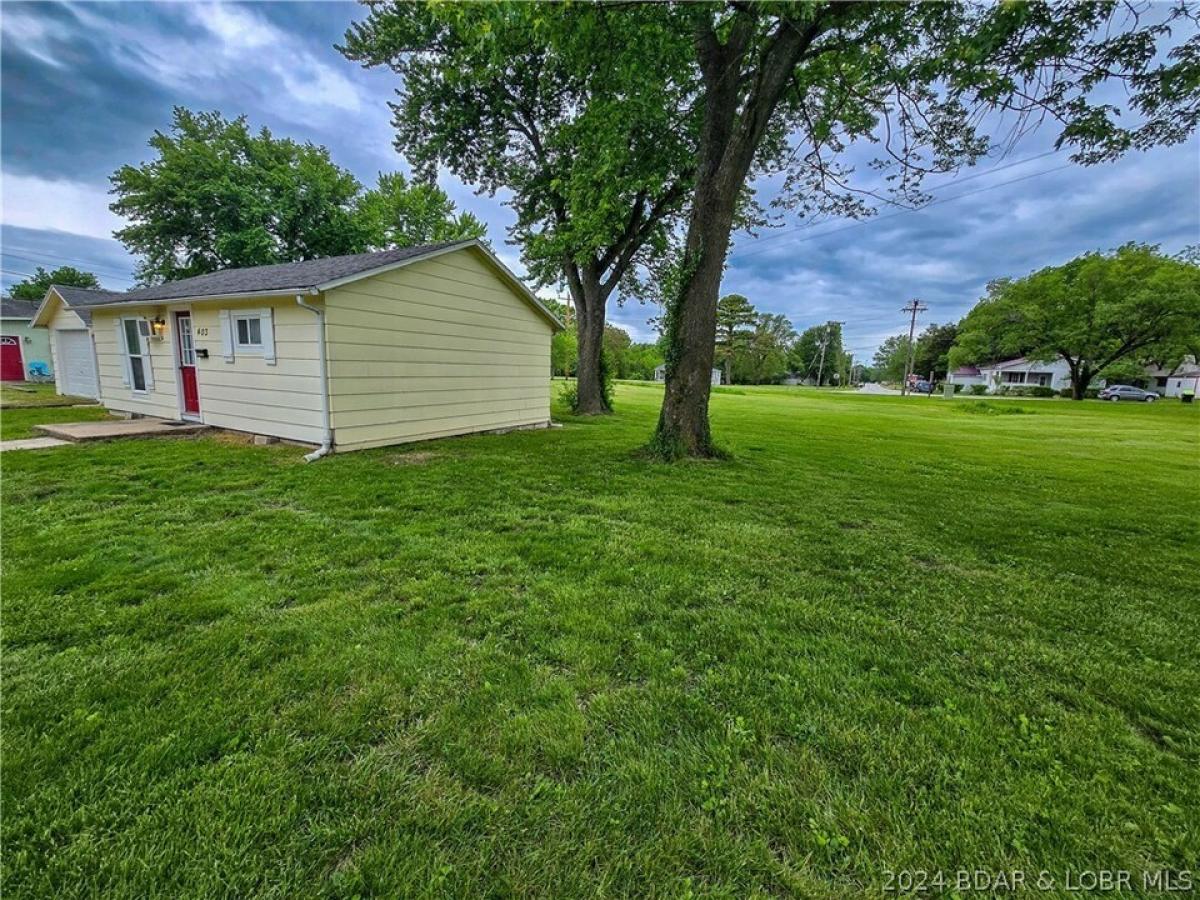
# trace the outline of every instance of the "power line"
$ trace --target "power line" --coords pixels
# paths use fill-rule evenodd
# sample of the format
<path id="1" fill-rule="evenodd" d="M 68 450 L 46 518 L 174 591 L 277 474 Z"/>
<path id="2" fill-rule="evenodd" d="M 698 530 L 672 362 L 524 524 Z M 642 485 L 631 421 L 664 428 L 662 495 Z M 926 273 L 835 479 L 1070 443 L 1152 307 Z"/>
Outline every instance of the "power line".
<path id="1" fill-rule="evenodd" d="M 855 223 L 819 234 L 798 238 L 790 243 L 795 244 L 815 240 L 903 215 L 924 211 L 930 207 L 950 202 L 1055 172 L 1072 167 L 1071 162 L 1063 165 L 974 190 L 955 195 L 951 197 L 934 200 L 918 208 L 901 210 L 891 214 Z M 737 255 L 739 259 L 755 256 L 775 248 L 766 248 Z"/>
<path id="2" fill-rule="evenodd" d="M 43 261 L 50 263 L 54 262 L 61 263 L 75 263 L 86 266 L 92 274 L 102 275 L 132 283 L 132 280 L 127 273 L 123 274 L 108 270 L 95 268 L 89 261 L 75 258 L 43 253 L 22 248 L 16 248 L 16 253 L 6 248 L 2 252 L 3 256 L 41 265 Z"/>
<path id="3" fill-rule="evenodd" d="M 978 179 L 1056 154 L 1060 152 L 1057 148 L 1048 151 L 971 174 L 953 178 L 936 187 L 942 189 L 951 185 L 959 184 Z M 775 233 L 753 240 L 756 245 L 784 238 L 797 232 L 805 231 L 826 223 L 822 221 L 816 221 L 783 229 Z"/>
<path id="4" fill-rule="evenodd" d="M 829 320 L 825 325 L 821 345 L 820 363 L 818 368 L 817 383 L 816 387 L 820 388 L 822 381 L 826 350 L 830 335 L 830 331 L 834 325 L 840 326 L 845 324 L 844 322 Z"/>
<path id="5" fill-rule="evenodd" d="M 904 378 L 902 382 L 901 395 L 905 396 L 907 392 L 909 375 L 913 364 L 914 350 L 914 344 L 913 340 L 915 329 L 915 322 L 917 314 L 929 308 L 917 299 L 912 299 L 901 311 L 911 313 Z"/>

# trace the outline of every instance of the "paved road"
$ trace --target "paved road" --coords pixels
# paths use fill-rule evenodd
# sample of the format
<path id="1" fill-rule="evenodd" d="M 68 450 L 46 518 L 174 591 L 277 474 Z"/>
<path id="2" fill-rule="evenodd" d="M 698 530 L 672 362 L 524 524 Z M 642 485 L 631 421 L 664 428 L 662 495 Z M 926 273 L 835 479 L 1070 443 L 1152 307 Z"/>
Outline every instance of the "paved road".
<path id="1" fill-rule="evenodd" d="M 861 386 L 857 392 L 867 394 L 890 395 L 900 395 L 901 391 L 885 387 L 877 383 L 868 383 Z"/>

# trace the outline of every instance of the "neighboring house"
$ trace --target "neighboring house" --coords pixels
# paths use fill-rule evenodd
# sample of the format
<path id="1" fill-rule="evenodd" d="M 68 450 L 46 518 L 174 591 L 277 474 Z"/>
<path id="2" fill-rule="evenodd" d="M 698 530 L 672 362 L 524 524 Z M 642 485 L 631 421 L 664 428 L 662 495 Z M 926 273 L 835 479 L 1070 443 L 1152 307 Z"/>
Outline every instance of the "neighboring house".
<path id="1" fill-rule="evenodd" d="M 1200 367 L 1189 356 L 1185 361 L 1174 369 L 1151 366 L 1146 367 L 1146 389 L 1154 391 L 1165 397 L 1180 397 L 1184 392 L 1200 393 Z"/>
<path id="2" fill-rule="evenodd" d="M 964 385 L 985 384 L 989 393 L 1001 393 L 1007 387 L 1042 386 L 1058 391 L 1071 387 L 1069 366 L 1062 358 L 1049 362 L 1037 362 L 1019 358 L 976 367 L 963 366 L 951 373 L 948 379 L 951 383 Z M 1151 366 L 1147 366 L 1144 378 L 1132 380 L 1145 383 L 1148 390 L 1153 390 L 1166 397 L 1176 397 L 1188 390 L 1195 391 L 1200 380 L 1200 367 L 1189 359 L 1173 371 Z M 1092 386 L 1104 386 L 1105 379 L 1094 379 Z"/>
<path id="3" fill-rule="evenodd" d="M 722 370 L 714 367 L 711 371 L 710 384 L 713 386 L 719 386 L 722 382 Z M 665 376 L 666 368 L 665 364 L 661 364 L 654 369 L 654 380 L 657 382 L 665 382 Z"/>
<path id="4" fill-rule="evenodd" d="M 75 337 L 82 315 L 88 315 L 101 403 L 112 411 L 195 421 L 217 427 L 348 450 L 482 431 L 549 424 L 551 335 L 563 326 L 487 248 L 475 240 L 218 272 L 122 293 L 51 287 L 34 320 L 51 328 L 61 393 L 77 393 L 69 368 L 85 352 Z"/>
<path id="5" fill-rule="evenodd" d="M 58 394 L 99 399 L 100 389 L 96 354 L 91 332 L 91 310 L 88 304 L 99 296 L 123 296 L 115 293 L 69 286 L 54 286 L 37 309 L 31 322 L 35 326 L 46 330 L 51 353 L 52 367 Z M 55 295 L 56 303 L 48 305 L 49 295 Z"/>
<path id="6" fill-rule="evenodd" d="M 978 367 L 980 376 L 988 387 L 989 393 L 999 393 L 1008 388 L 1027 387 L 1046 387 L 1056 391 L 1070 387 L 1070 371 L 1066 361 L 1060 358 L 1052 361 L 1032 361 L 1022 357 Z"/>
<path id="7" fill-rule="evenodd" d="M 1001 393 L 1008 388 L 1045 387 L 1058 391 L 1070 386 L 1070 372 L 1065 360 L 1059 359 L 1051 361 L 1032 361 L 1022 357 L 980 366 L 963 366 L 948 375 L 948 381 L 953 384 L 962 384 L 964 388 L 974 385 L 985 385 L 988 393 Z"/>
<path id="8" fill-rule="evenodd" d="M 52 374 L 52 361 L 48 333 L 45 328 L 35 328 L 30 322 L 38 307 L 36 302 L 0 296 L 0 380 L 7 381 L 43 380 Z"/>
<path id="9" fill-rule="evenodd" d="M 986 384 L 985 379 L 979 368 L 972 366 L 962 366 L 948 374 L 948 380 L 951 384 L 962 385 L 966 387 L 979 384 Z"/>

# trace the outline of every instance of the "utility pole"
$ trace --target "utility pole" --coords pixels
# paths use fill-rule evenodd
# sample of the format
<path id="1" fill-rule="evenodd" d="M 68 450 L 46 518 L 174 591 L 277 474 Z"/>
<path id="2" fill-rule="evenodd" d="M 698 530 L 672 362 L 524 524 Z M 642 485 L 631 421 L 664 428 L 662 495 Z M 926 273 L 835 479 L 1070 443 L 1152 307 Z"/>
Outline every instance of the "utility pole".
<path id="1" fill-rule="evenodd" d="M 928 310 L 926 306 L 917 299 L 913 299 L 900 311 L 910 313 L 910 327 L 909 331 L 904 376 L 902 383 L 902 396 L 906 395 L 908 390 L 908 379 L 912 368 L 914 357 L 914 344 L 915 320 L 918 313 Z"/>
<path id="2" fill-rule="evenodd" d="M 821 387 L 826 350 L 830 330 L 833 325 L 841 325 L 845 322 L 837 322 L 829 319 L 826 324 L 822 340 L 820 360 L 818 373 L 817 388 Z"/>

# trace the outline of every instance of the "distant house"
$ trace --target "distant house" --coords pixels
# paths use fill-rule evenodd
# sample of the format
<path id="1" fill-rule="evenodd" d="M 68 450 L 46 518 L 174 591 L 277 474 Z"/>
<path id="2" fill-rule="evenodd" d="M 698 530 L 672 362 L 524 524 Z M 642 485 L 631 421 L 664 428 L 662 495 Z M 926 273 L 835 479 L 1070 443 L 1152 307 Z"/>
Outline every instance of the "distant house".
<path id="1" fill-rule="evenodd" d="M 1160 367 L 1146 367 L 1146 389 L 1154 391 L 1165 397 L 1178 397 L 1187 392 L 1200 395 L 1200 366 L 1190 357 L 1173 370 Z"/>
<path id="2" fill-rule="evenodd" d="M 990 387 L 990 392 L 997 393 L 1009 388 L 1022 387 L 1045 387 L 1056 391 L 1070 386 L 1070 371 L 1067 362 L 1061 358 L 1050 361 L 1033 361 L 1022 357 L 1016 359 L 1003 361 L 980 367 L 980 375 Z"/>
<path id="3" fill-rule="evenodd" d="M 950 373 L 948 381 L 966 387 L 978 384 L 986 385 L 988 393 L 1001 393 L 1007 388 L 1031 386 L 1047 387 L 1057 391 L 1071 387 L 1069 366 L 1062 358 L 1049 362 L 1030 361 L 1023 357 L 979 366 L 963 366 Z M 1177 397 L 1186 391 L 1200 392 L 1200 366 L 1189 358 L 1174 370 L 1151 366 L 1147 366 L 1145 376 L 1131 380 L 1166 397 Z M 1104 386 L 1105 379 L 1095 379 L 1092 386 Z"/>
<path id="4" fill-rule="evenodd" d="M 482 243 L 474 240 L 217 272 L 122 293 L 51 286 L 33 321 L 50 329 L 59 392 L 96 396 L 111 411 L 193 421 L 232 430 L 320 445 L 322 451 L 359 449 L 465 433 L 544 425 L 550 422 L 550 341 L 562 325 Z"/>
<path id="5" fill-rule="evenodd" d="M 979 368 L 972 366 L 962 366 L 948 374 L 948 381 L 953 384 L 960 385 L 967 387 L 979 384 L 986 384 L 985 379 Z"/>
<path id="6" fill-rule="evenodd" d="M 46 379 L 53 371 L 48 333 L 45 328 L 36 328 L 30 323 L 39 305 L 35 302 L 6 297 L 1 297 L 0 302 L 0 381 L 20 381 Z"/>
<path id="7" fill-rule="evenodd" d="M 719 386 L 722 382 L 722 370 L 718 368 L 713 368 L 711 372 L 710 384 L 713 386 Z M 665 382 L 665 374 L 666 368 L 665 364 L 661 364 L 654 369 L 654 380 L 657 382 Z"/>
<path id="8" fill-rule="evenodd" d="M 1057 391 L 1070 386 L 1069 368 L 1064 360 L 1060 359 L 1048 362 L 1034 361 L 1022 357 L 979 366 L 963 366 L 948 375 L 949 383 L 967 386 L 985 384 L 988 393 L 1001 393 L 1010 388 L 1043 387 Z"/>

